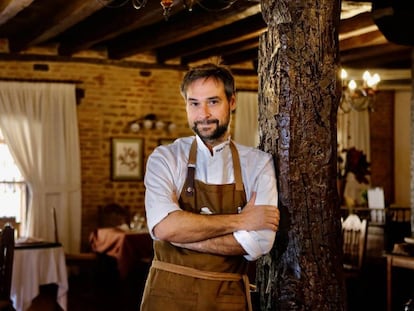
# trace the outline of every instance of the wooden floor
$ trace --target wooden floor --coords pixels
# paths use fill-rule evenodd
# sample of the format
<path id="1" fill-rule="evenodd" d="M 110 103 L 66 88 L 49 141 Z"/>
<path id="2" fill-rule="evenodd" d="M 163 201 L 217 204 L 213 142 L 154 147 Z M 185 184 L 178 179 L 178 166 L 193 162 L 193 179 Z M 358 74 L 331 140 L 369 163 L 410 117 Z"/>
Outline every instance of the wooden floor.
<path id="1" fill-rule="evenodd" d="M 107 272 L 106 276 L 100 275 L 96 275 L 94 271 L 83 271 L 83 273 L 73 276 L 69 280 L 68 311 L 138 311 L 144 284 L 144 276 L 138 274 L 132 275 L 126 280 L 120 281 L 117 277 L 116 273 L 111 274 Z M 369 259 L 360 279 L 351 281 L 347 284 L 348 304 L 348 311 L 386 311 L 386 270 L 385 259 L 379 258 Z M 403 311 L 405 303 L 412 297 L 414 297 L 414 271 L 400 269 L 394 270 L 393 305 L 393 311 Z M 41 311 L 47 311 L 45 308 Z"/>
<path id="2" fill-rule="evenodd" d="M 115 274 L 107 274 L 106 277 L 95 275 L 93 271 L 83 271 L 83 273 L 70 278 L 68 304 L 68 311 L 138 311 L 144 283 L 143 277 L 138 275 L 132 276 L 126 280 L 120 281 Z M 350 282 L 347 287 L 348 293 L 348 311 L 354 311 L 364 310 L 373 311 L 386 311 L 386 286 L 385 261 L 377 261 L 367 265 L 361 279 Z M 396 304 L 402 307 L 393 310 L 403 310 L 402 305 L 408 299 L 405 297 L 395 299 Z M 401 294 L 400 289 L 396 292 Z"/>
<path id="3" fill-rule="evenodd" d="M 145 282 L 148 266 L 143 264 L 130 274 L 127 279 L 120 279 L 116 269 L 116 262 L 110 258 L 106 260 L 101 261 L 97 267 L 93 267 L 81 269 L 80 273 L 70 275 L 69 280 L 68 311 L 138 311 Z"/>
<path id="4" fill-rule="evenodd" d="M 137 271 L 126 280 L 119 280 L 114 266 L 109 262 L 99 267 L 84 269 L 79 273 L 70 275 L 69 281 L 68 311 L 138 311 L 145 279 L 145 272 Z M 348 311 L 386 311 L 386 271 L 385 258 L 369 259 L 360 279 L 351 281 L 347 284 L 348 306 Z M 397 269 L 394 272 L 393 295 L 393 311 L 404 311 L 404 305 L 414 294 L 414 271 Z M 60 311 L 56 304 L 51 304 L 49 299 L 38 299 L 33 304 L 30 311 Z M 53 295 L 53 289 L 48 288 L 49 295 Z"/>

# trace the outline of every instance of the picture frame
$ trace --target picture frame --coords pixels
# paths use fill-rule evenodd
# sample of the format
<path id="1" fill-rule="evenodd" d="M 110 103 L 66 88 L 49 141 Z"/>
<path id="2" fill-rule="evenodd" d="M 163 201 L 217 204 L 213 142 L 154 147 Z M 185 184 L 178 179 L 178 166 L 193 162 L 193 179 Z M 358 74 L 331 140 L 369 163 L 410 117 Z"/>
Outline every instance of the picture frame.
<path id="1" fill-rule="evenodd" d="M 144 158 L 144 140 L 141 138 L 111 138 L 111 179 L 114 181 L 138 181 L 143 180 L 144 174 L 143 170 L 144 166 L 143 164 Z"/>

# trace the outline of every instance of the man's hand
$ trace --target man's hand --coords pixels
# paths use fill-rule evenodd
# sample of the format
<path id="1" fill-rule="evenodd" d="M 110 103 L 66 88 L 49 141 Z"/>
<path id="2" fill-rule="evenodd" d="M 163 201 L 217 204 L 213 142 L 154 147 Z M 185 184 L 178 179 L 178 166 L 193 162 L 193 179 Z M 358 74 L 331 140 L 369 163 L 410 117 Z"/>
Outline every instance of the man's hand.
<path id="1" fill-rule="evenodd" d="M 241 215 L 243 216 L 243 224 L 242 226 L 244 230 L 250 231 L 268 229 L 273 231 L 277 231 L 279 223 L 280 218 L 280 214 L 278 208 L 273 205 L 255 205 L 256 193 L 257 192 L 253 192 L 251 197 L 249 201 L 241 211 Z"/>

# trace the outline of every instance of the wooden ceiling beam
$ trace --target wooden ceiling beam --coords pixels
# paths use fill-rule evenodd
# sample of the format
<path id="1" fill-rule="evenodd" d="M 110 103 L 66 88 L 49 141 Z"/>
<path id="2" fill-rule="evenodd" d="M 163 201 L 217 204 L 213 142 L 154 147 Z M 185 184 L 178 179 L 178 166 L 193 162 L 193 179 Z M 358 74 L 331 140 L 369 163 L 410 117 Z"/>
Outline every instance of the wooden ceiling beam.
<path id="1" fill-rule="evenodd" d="M 152 26 L 146 27 L 140 30 L 131 32 L 123 36 L 120 36 L 115 40 L 108 42 L 108 57 L 114 59 L 119 59 L 139 53 L 146 52 L 167 45 L 191 38 L 204 32 L 213 30 L 241 19 L 257 14 L 260 10 L 260 5 L 251 3 L 250 1 L 238 1 L 229 9 L 215 13 L 206 11 L 198 7 L 194 7 L 192 12 L 182 12 L 171 17 L 168 22 L 158 23 Z"/>
<path id="2" fill-rule="evenodd" d="M 253 49 L 255 48 L 258 49 L 259 39 L 255 37 L 251 39 L 237 43 L 228 45 L 221 47 L 217 47 L 200 52 L 181 57 L 181 64 L 184 65 L 211 57 L 216 56 L 220 56 L 230 55 L 237 52 L 242 51 Z"/>
<path id="3" fill-rule="evenodd" d="M 411 66 L 411 62 L 409 58 L 411 52 L 394 52 L 396 53 L 391 53 L 383 56 L 383 58 L 365 58 L 357 59 L 353 61 L 348 61 L 342 65 L 351 68 L 362 68 L 366 69 L 373 68 L 387 69 L 391 70 L 408 68 Z"/>
<path id="4" fill-rule="evenodd" d="M 348 67 L 377 68 L 403 68 L 403 66 L 410 66 L 411 61 L 410 58 L 412 47 L 398 45 L 390 43 L 380 45 L 350 50 L 340 52 L 340 58 L 341 64 Z"/>
<path id="5" fill-rule="evenodd" d="M 21 11 L 25 8 L 32 4 L 33 0 L 0 0 L 0 25 L 4 24 L 15 16 Z"/>
<path id="6" fill-rule="evenodd" d="M 370 12 L 365 12 L 356 15 L 350 18 L 344 19 L 341 20 L 339 27 L 339 33 L 341 34 L 350 32 L 375 25 L 372 16 Z"/>
<path id="7" fill-rule="evenodd" d="M 240 51 L 236 53 L 234 53 L 230 55 L 223 56 L 222 60 L 224 64 L 230 66 L 236 64 L 243 63 L 243 62 L 256 60 L 258 57 L 258 50 L 259 49 L 255 48 L 254 49 L 250 49 L 245 51 Z"/>
<path id="8" fill-rule="evenodd" d="M 406 47 L 390 43 L 386 43 L 378 46 L 370 47 L 356 48 L 352 50 L 340 51 L 341 61 L 348 61 L 363 58 L 367 58 L 380 57 L 383 55 L 397 51 L 401 51 L 405 49 L 411 49 L 410 47 Z"/>
<path id="9" fill-rule="evenodd" d="M 72 0 L 70 1 L 65 1 L 68 2 L 67 8 L 63 12 L 59 11 L 53 15 L 53 17 L 49 19 L 54 21 L 51 24 L 49 21 L 50 26 L 38 37 L 33 39 L 30 44 L 36 44 L 45 42 L 50 39 L 55 37 L 82 21 L 96 12 L 103 8 L 103 4 L 96 0 Z"/>
<path id="10" fill-rule="evenodd" d="M 11 37 L 17 36 L 26 32 L 31 32 L 36 29 L 34 29 L 33 23 L 38 22 L 43 17 L 47 15 L 49 18 L 50 11 L 49 7 L 52 6 L 56 11 L 57 7 L 61 8 L 61 6 L 54 7 L 54 0 L 44 0 L 44 5 L 46 5 L 48 9 L 42 8 L 40 10 L 40 4 L 36 1 L 32 2 L 29 6 L 22 7 L 16 10 L 15 14 L 8 22 L 1 25 L 0 28 L 0 37 Z M 61 2 L 64 0 L 57 0 L 57 2 Z M 17 2 L 21 4 L 21 1 Z"/>
<path id="11" fill-rule="evenodd" d="M 21 29 L 14 26 L 15 23 L 10 24 L 10 29 L 2 29 L 2 31 L 10 32 L 9 37 L 9 48 L 11 52 L 19 52 L 38 43 L 42 43 L 55 36 L 77 23 L 96 11 L 102 8 L 102 4 L 95 0 L 74 0 L 70 1 L 62 0 L 52 0 L 49 4 L 41 3 L 48 9 L 40 8 L 40 4 L 35 3 L 19 13 L 20 27 L 26 28 L 26 31 L 19 31 L 14 33 L 14 29 Z M 37 26 L 33 27 L 34 22 Z"/>
<path id="12" fill-rule="evenodd" d="M 358 35 L 345 39 L 339 41 L 339 46 L 341 51 L 351 50 L 352 49 L 361 47 L 370 46 L 382 45 L 388 43 L 388 41 L 384 36 L 379 30 L 375 30 L 375 31 Z"/>
<path id="13" fill-rule="evenodd" d="M 126 1 L 124 6 L 117 8 L 109 8 L 102 5 L 106 0 L 0 0 L 0 38 L 4 47 L 8 44 L 9 49 L 16 57 L 25 53 L 31 53 L 31 47 L 37 48 L 43 44 L 58 47 L 59 58 L 72 59 L 78 52 L 96 49 L 100 52 L 106 48 L 109 56 L 104 60 L 116 62 L 121 59 L 140 53 L 146 53 L 158 57 L 159 62 L 167 62 L 162 66 L 169 66 L 167 61 L 171 59 L 180 59 L 183 65 L 214 57 L 233 63 L 246 61 L 249 56 L 253 62 L 257 59 L 258 37 L 267 27 L 261 19 L 260 2 L 251 0 L 236 1 L 228 10 L 214 12 L 203 10 L 196 4 L 190 13 L 183 8 L 183 1 L 176 0 L 168 21 L 164 19 L 162 7 L 158 1 L 148 1 L 146 6 L 139 10 L 134 9 L 130 1 Z M 366 1 L 362 1 L 360 8 L 357 1 L 342 0 L 342 5 L 345 9 L 343 16 L 353 16 L 341 20 L 339 26 L 339 44 L 342 63 L 348 65 L 393 68 L 401 68 L 402 64 L 411 68 L 411 48 L 398 46 L 389 44 L 376 25 Z M 256 25 L 251 18 L 257 18 Z M 117 4 L 125 0 L 115 0 Z M 214 1 L 204 0 L 209 4 Z"/>
<path id="14" fill-rule="evenodd" d="M 252 38 L 256 38 L 267 29 L 267 26 L 263 20 L 261 14 L 257 14 L 238 21 L 232 24 L 213 31 L 208 32 L 188 40 L 165 46 L 157 50 L 157 62 L 162 63 L 170 59 L 173 59 L 177 57 L 181 57 L 200 52 L 213 48 L 222 47 L 231 44 L 244 41 Z"/>
<path id="15" fill-rule="evenodd" d="M 163 10 L 158 1 L 148 1 L 147 5 L 139 10 L 136 9 L 129 3 L 118 8 L 112 8 L 106 7 L 79 23 L 74 27 L 65 32 L 59 39 L 61 42 L 58 51 L 60 55 L 68 56 L 80 51 L 88 49 L 102 42 L 110 40 L 141 27 L 144 27 L 154 22 L 165 22 L 163 14 Z M 172 10 L 171 15 L 183 10 L 181 6 L 175 6 Z"/>

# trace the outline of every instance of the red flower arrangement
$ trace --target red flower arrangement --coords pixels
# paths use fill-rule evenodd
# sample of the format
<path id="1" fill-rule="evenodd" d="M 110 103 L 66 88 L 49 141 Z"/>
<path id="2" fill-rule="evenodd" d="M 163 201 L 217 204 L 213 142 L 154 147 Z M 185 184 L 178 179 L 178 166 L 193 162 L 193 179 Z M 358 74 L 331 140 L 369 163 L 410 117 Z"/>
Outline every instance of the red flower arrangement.
<path id="1" fill-rule="evenodd" d="M 338 178 L 341 179 L 346 180 L 348 173 L 354 173 L 356 180 L 360 183 L 368 184 L 369 182 L 367 175 L 371 174 L 370 169 L 369 171 L 370 164 L 367 160 L 367 157 L 362 150 L 358 150 L 354 147 L 347 149 L 343 149 L 343 152 L 345 152 L 345 160 L 340 156 L 338 156 Z"/>

